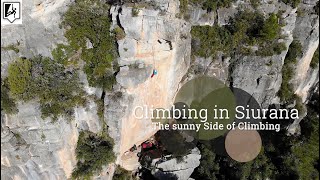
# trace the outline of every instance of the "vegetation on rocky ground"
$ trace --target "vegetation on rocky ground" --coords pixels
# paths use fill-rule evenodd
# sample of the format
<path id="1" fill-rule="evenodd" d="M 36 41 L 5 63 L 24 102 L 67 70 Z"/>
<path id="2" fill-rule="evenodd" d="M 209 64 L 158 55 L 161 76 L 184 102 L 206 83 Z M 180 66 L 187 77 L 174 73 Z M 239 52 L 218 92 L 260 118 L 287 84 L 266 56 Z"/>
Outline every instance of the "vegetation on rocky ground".
<path id="1" fill-rule="evenodd" d="M 135 5 L 132 9 L 132 12 L 131 13 L 133 17 L 137 17 L 138 16 L 140 11 L 138 7 L 136 6 Z"/>
<path id="2" fill-rule="evenodd" d="M 293 6 L 291 7 L 296 8 L 301 2 L 301 0 L 280 0 L 283 2 L 288 5 Z"/>
<path id="3" fill-rule="evenodd" d="M 302 55 L 302 47 L 301 43 L 297 40 L 294 40 L 290 45 L 284 61 L 284 64 L 282 70 L 282 82 L 281 87 L 278 93 L 279 96 L 282 102 L 291 102 L 293 101 L 295 96 L 294 95 L 292 84 L 290 82 L 294 75 L 294 66 L 297 62 L 297 58 Z"/>
<path id="4" fill-rule="evenodd" d="M 7 114 L 14 114 L 18 112 L 18 110 L 15 101 L 11 96 L 10 94 L 10 90 L 8 86 L 8 82 L 7 78 L 3 80 L 1 78 L 1 112 L 3 112 Z"/>
<path id="5" fill-rule="evenodd" d="M 105 134 L 103 135 L 99 135 L 89 131 L 81 131 L 79 135 L 76 150 L 76 157 L 78 161 L 75 168 L 72 173 L 72 179 L 89 179 L 96 173 L 101 171 L 104 165 L 107 165 L 115 160 L 115 155 L 113 151 L 113 147 L 114 143 L 112 138 L 111 138 Z"/>
<path id="6" fill-rule="evenodd" d="M 230 7 L 233 1 L 234 2 L 236 1 L 234 0 L 180 0 L 180 7 L 179 5 L 180 12 L 178 15 L 179 17 L 183 17 L 186 19 L 188 19 L 189 15 L 187 13 L 188 9 L 188 5 L 201 7 L 202 9 L 207 10 L 207 12 L 215 11 L 219 8 L 226 7 Z"/>
<path id="7" fill-rule="evenodd" d="M 110 32 L 111 22 L 109 11 L 110 6 L 106 3 L 96 0 L 90 1 L 82 0 L 78 0 L 70 6 L 68 10 L 64 15 L 62 25 L 66 30 L 65 37 L 68 39 L 69 45 L 59 45 L 56 50 L 53 51 L 53 55 L 55 59 L 63 62 L 67 65 L 70 60 L 70 57 L 76 56 L 74 61 L 80 61 L 76 54 L 80 54 L 80 59 L 85 60 L 84 70 L 87 75 L 88 81 L 90 86 L 99 87 L 106 89 L 111 89 L 115 81 L 114 72 L 112 65 L 113 61 L 117 55 L 115 36 L 114 34 Z"/>
<path id="8" fill-rule="evenodd" d="M 42 116 L 44 118 L 50 117 L 55 121 L 59 116 L 63 116 L 69 119 L 73 116 L 74 107 L 79 106 L 83 106 L 86 102 L 84 93 L 81 89 L 81 83 L 80 85 L 77 71 L 71 69 L 67 69 L 61 64 L 56 61 L 46 57 L 39 56 L 33 58 L 25 59 L 19 58 L 8 66 L 8 78 L 7 85 L 3 86 L 8 88 L 8 90 L 15 101 L 19 100 L 26 101 L 35 99 L 39 100 Z M 10 104 L 11 102 L 6 102 Z"/>
<path id="9" fill-rule="evenodd" d="M 31 79 L 31 61 L 28 59 L 22 59 L 20 58 L 15 61 L 8 66 L 8 84 L 12 95 L 18 98 L 24 95 L 26 95 L 25 94 L 30 83 L 32 83 Z"/>
<path id="10" fill-rule="evenodd" d="M 129 180 L 133 179 L 132 176 L 132 172 L 126 170 L 119 166 L 117 166 L 113 176 L 113 180 Z"/>
<path id="11" fill-rule="evenodd" d="M 311 101 L 307 106 L 308 111 L 308 115 L 304 118 L 300 124 L 301 126 L 302 135 L 297 143 L 293 145 L 291 149 L 293 153 L 294 157 L 293 163 L 294 163 L 293 169 L 294 167 L 298 173 L 300 179 L 319 179 L 319 134 L 319 94 L 315 94 L 311 100 Z"/>
<path id="12" fill-rule="evenodd" d="M 11 44 L 7 46 L 1 47 L 2 50 L 6 50 L 7 51 L 11 50 L 15 52 L 15 53 L 19 53 L 20 51 L 18 47 L 20 44 L 20 42 L 17 42 L 17 44 Z"/>
<path id="13" fill-rule="evenodd" d="M 316 49 L 318 50 L 316 50 L 310 63 L 310 67 L 314 69 L 318 67 L 319 65 L 319 48 Z"/>
<path id="14" fill-rule="evenodd" d="M 218 9 L 219 8 L 226 7 L 230 7 L 233 1 L 234 2 L 236 1 L 234 0 L 191 0 L 192 3 L 198 3 L 202 4 L 202 8 L 208 11 L 214 11 Z"/>
<path id="15" fill-rule="evenodd" d="M 114 32 L 117 40 L 121 40 L 125 38 L 126 35 L 124 31 L 121 27 L 117 26 L 116 28 L 115 26 Z"/>
<path id="16" fill-rule="evenodd" d="M 216 25 L 212 26 L 193 26 L 191 32 L 193 40 L 192 45 L 194 55 L 202 57 L 206 57 L 215 56 L 218 51 L 221 51 L 228 55 L 231 55 L 235 53 L 240 54 L 248 55 L 271 56 L 275 54 L 279 54 L 286 49 L 285 43 L 279 43 L 278 41 L 281 37 L 281 25 L 278 23 L 279 19 L 278 15 L 274 14 L 270 14 L 266 19 L 261 13 L 244 10 L 246 11 L 240 11 L 234 18 L 230 20 L 230 24 L 222 27 Z M 258 47 L 257 51 L 253 51 L 253 47 Z"/>

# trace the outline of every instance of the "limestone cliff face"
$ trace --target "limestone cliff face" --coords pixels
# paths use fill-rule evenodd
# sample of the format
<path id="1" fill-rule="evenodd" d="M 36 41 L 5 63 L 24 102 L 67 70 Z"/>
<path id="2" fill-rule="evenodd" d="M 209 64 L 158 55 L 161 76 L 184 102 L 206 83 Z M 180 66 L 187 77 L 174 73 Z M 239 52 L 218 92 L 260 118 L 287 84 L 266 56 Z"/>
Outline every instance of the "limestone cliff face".
<path id="1" fill-rule="evenodd" d="M 24 1 L 22 5 L 23 13 L 23 25 L 1 25 L 1 47 L 12 45 L 16 45 L 20 44 L 18 47 L 20 51 L 17 54 L 13 51 L 5 51 L 1 50 L 1 67 L 2 65 L 1 75 L 5 75 L 7 65 L 14 59 L 20 56 L 28 57 L 32 57 L 36 55 L 41 54 L 45 56 L 51 57 L 51 52 L 54 47 L 57 43 L 62 43 L 66 41 L 64 37 L 64 32 L 59 26 L 61 21 L 60 16 L 62 14 L 66 11 L 71 0 L 36 0 L 32 1 Z"/>
<path id="2" fill-rule="evenodd" d="M 304 1 L 299 7 L 304 13 L 297 17 L 295 24 L 295 28 L 293 34 L 302 44 L 303 48 L 303 53 L 300 60 L 298 62 L 296 69 L 296 75 L 292 81 L 295 87 L 295 93 L 301 97 L 304 102 L 307 100 L 309 94 L 309 90 L 319 82 L 319 67 L 314 69 L 309 66 L 313 56 L 319 45 L 319 16 L 312 12 L 314 11 L 313 8 L 316 4 L 317 1 L 312 0 L 310 1 Z"/>
<path id="3" fill-rule="evenodd" d="M 239 56 L 233 59 L 227 58 L 223 59 L 220 55 L 215 59 L 205 59 L 197 57 L 195 61 L 192 65 L 188 74 L 190 78 L 195 74 L 205 74 L 211 76 L 215 76 L 227 84 L 229 83 L 235 87 L 241 88 L 252 94 L 261 105 L 265 108 L 274 103 L 279 104 L 280 101 L 276 94 L 280 88 L 282 81 L 282 76 L 281 71 L 287 51 L 283 51 L 280 55 L 275 55 L 270 57 L 248 56 Z M 296 72 L 291 82 L 294 86 L 295 94 L 299 95 L 305 103 L 307 99 L 311 88 L 317 85 L 319 81 L 318 75 L 319 73 L 319 68 L 314 69 L 310 68 L 310 62 L 319 44 L 319 16 L 315 14 L 314 7 L 317 1 L 311 0 L 305 1 L 299 5 L 299 11 L 303 12 L 298 15 L 297 8 L 294 9 L 286 4 L 273 1 L 262 2 L 257 9 L 265 14 L 282 12 L 282 16 L 284 24 L 282 28 L 282 32 L 284 39 L 280 39 L 288 48 L 294 38 L 299 40 L 303 47 L 303 51 L 298 60 L 295 70 Z M 254 8 L 244 1 L 239 1 L 229 8 L 221 8 L 216 11 L 217 20 L 216 24 L 223 25 L 227 24 L 230 17 L 233 17 L 239 10 L 236 8 L 243 7 L 250 9 Z M 202 12 L 194 9 L 191 18 L 197 18 L 191 20 L 192 24 L 198 25 L 195 21 Z M 198 19 L 204 24 L 213 24 L 212 20 L 205 21 Z M 193 15 L 196 11 L 199 15 Z"/>
<path id="4" fill-rule="evenodd" d="M 70 122 L 61 118 L 56 122 L 52 122 L 48 119 L 43 120 L 40 113 L 39 104 L 35 102 L 21 103 L 18 104 L 19 113 L 15 115 L 9 115 L 1 113 L 1 178 L 6 179 L 65 179 L 69 177 L 76 163 L 75 154 L 75 149 L 78 137 L 78 131 L 81 129 L 90 130 L 94 132 L 100 131 L 102 126 L 97 115 L 97 108 L 95 102 L 89 102 L 88 107 L 75 109 L 75 121 Z M 51 51 L 57 43 L 65 42 L 64 34 L 63 30 L 59 28 L 60 21 L 60 15 L 67 9 L 67 5 L 71 2 L 68 0 L 44 0 L 42 1 L 24 1 L 22 7 L 24 11 L 23 24 L 18 26 L 14 25 L 1 26 L 1 46 L 4 47 L 12 44 L 17 45 L 18 42 L 19 53 L 1 49 L 1 76 L 6 76 L 7 72 L 7 65 L 18 57 L 22 56 L 29 57 L 40 54 L 51 57 Z M 89 88 L 85 77 L 83 73 L 81 79 L 85 84 L 85 89 L 90 95 L 100 91 L 93 88 Z"/>
<path id="5" fill-rule="evenodd" d="M 233 62 L 231 69 L 230 80 L 233 86 L 240 88 L 246 91 L 252 95 L 263 108 L 267 108 L 269 105 L 274 103 L 279 104 L 279 100 L 276 95 L 279 90 L 281 86 L 282 80 L 282 76 L 281 72 L 285 57 L 287 53 L 287 50 L 278 55 L 274 55 L 269 57 L 249 56 L 240 56 L 236 58 Z M 283 12 L 282 15 L 284 25 L 282 28 L 282 33 L 285 38 L 279 40 L 285 43 L 288 48 L 291 43 L 293 39 L 293 31 L 295 27 L 294 24 L 296 20 L 296 9 L 293 9 L 289 6 L 282 3 L 276 4 L 271 4 L 265 3 L 260 5 L 259 10 L 266 14 L 273 13 Z"/>
<path id="6" fill-rule="evenodd" d="M 175 14 L 179 12 L 177 1 L 158 1 L 159 10 L 154 10 L 147 7 L 140 9 L 137 16 L 132 16 L 132 7 L 123 6 L 121 7 L 112 7 L 111 12 L 113 18 L 114 24 L 123 28 L 126 34 L 125 38 L 118 41 L 118 46 L 120 56 L 118 60 L 120 67 L 120 71 L 117 76 L 117 80 L 119 87 L 116 91 L 121 92 L 121 98 L 116 99 L 111 96 L 107 96 L 106 119 L 107 123 L 112 136 L 116 139 L 115 151 L 119 152 L 118 161 L 124 168 L 132 170 L 138 167 L 137 156 L 130 158 L 122 158 L 123 153 L 129 150 L 135 144 L 140 144 L 151 136 L 156 132 L 151 125 L 151 121 L 150 117 L 139 119 L 135 118 L 134 112 L 134 108 L 138 106 L 144 107 L 145 106 L 156 108 L 169 108 L 172 104 L 175 93 L 178 89 L 179 82 L 188 69 L 190 62 L 191 43 L 190 36 L 190 25 L 183 20 L 176 18 Z M 153 69 L 157 70 L 158 74 L 151 78 Z M 121 115 L 115 115 L 114 109 L 120 111 Z"/>

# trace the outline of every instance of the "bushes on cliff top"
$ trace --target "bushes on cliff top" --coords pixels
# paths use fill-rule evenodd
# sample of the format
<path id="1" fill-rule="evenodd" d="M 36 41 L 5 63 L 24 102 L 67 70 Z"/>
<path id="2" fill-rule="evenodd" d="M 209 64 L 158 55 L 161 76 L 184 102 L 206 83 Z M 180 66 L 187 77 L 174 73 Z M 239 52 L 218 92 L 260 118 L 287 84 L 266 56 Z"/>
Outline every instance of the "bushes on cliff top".
<path id="1" fill-rule="evenodd" d="M 49 58 L 40 56 L 29 59 L 18 59 L 9 65 L 8 72 L 8 88 L 14 99 L 19 100 L 28 101 L 34 99 L 39 99 L 41 111 L 43 118 L 50 117 L 55 120 L 62 115 L 67 118 L 71 118 L 73 114 L 73 108 L 78 105 L 84 105 L 85 101 L 84 93 L 81 89 L 81 85 L 79 84 L 78 73 L 74 70 L 68 70 L 61 64 Z"/>
<path id="2" fill-rule="evenodd" d="M 65 62 L 73 55 L 80 54 L 80 58 L 85 61 L 84 71 L 87 75 L 88 81 L 90 86 L 93 86 L 105 88 L 110 88 L 114 82 L 113 78 L 112 68 L 112 62 L 117 54 L 114 34 L 110 33 L 111 21 L 109 14 L 109 5 L 98 0 L 86 1 L 88 0 L 79 0 L 70 6 L 68 10 L 64 15 L 62 24 L 66 30 L 65 37 L 67 38 L 70 45 L 58 46 L 58 49 L 53 52 L 54 57 Z M 92 47 L 87 47 L 88 43 L 92 45 Z"/>
<path id="3" fill-rule="evenodd" d="M 222 27 L 216 25 L 212 27 L 210 26 L 196 26 L 192 27 L 191 33 L 193 38 L 193 49 L 194 55 L 205 57 L 215 56 L 217 51 L 222 51 L 227 54 L 235 53 L 244 54 L 248 55 L 253 53 L 252 46 L 258 46 L 259 50 L 255 52 L 257 55 L 264 56 L 270 56 L 274 54 L 280 54 L 286 47 L 283 43 L 279 43 L 281 27 L 278 22 L 279 18 L 276 14 L 270 14 L 269 18 L 264 18 L 264 16 L 260 13 L 248 11 L 240 11 L 234 18 L 230 20 L 230 24 Z"/>
<path id="4" fill-rule="evenodd" d="M 115 155 L 113 151 L 114 142 L 109 136 L 105 135 L 104 136 L 93 133 L 89 131 L 82 131 L 79 135 L 76 150 L 76 157 L 78 161 L 75 168 L 72 173 L 72 178 L 77 179 L 89 179 L 95 173 L 101 171 L 103 166 L 109 164 L 115 160 Z"/>

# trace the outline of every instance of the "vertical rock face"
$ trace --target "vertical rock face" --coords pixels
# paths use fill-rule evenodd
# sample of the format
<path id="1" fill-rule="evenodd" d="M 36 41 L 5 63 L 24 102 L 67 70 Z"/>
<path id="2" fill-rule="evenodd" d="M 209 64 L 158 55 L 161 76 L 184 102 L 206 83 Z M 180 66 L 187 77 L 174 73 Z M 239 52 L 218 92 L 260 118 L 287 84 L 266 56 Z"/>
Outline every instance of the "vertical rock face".
<path id="1" fill-rule="evenodd" d="M 1 178 L 8 179 L 14 177 L 24 179 L 63 179 L 67 177 L 71 174 L 73 167 L 76 162 L 74 152 L 78 134 L 77 130 L 75 127 L 75 122 L 69 123 L 63 119 L 53 123 L 47 120 L 40 119 L 41 114 L 37 103 L 27 103 L 18 105 L 19 113 L 13 116 L 3 115 L 1 121 L 1 169 Z"/>
<path id="2" fill-rule="evenodd" d="M 78 137 L 78 130 L 83 129 L 97 132 L 101 130 L 101 123 L 97 115 L 97 105 L 93 102 L 89 102 L 88 107 L 75 109 L 75 121 L 69 122 L 65 119 L 61 118 L 56 122 L 46 119 L 42 119 L 39 104 L 32 102 L 18 104 L 19 113 L 15 115 L 9 115 L 1 113 L 1 178 L 6 179 L 65 179 L 69 177 L 76 163 L 75 154 L 75 150 Z M 7 73 L 7 65 L 20 56 L 31 57 L 40 54 L 44 56 L 51 56 L 51 51 L 57 43 L 61 43 L 65 42 L 64 31 L 58 27 L 61 21 L 60 14 L 66 11 L 67 7 L 70 2 L 69 0 L 52 0 L 50 1 L 39 0 L 35 1 L 23 1 L 23 25 L 9 25 L 1 26 L 1 46 L 4 47 L 13 44 L 19 49 L 18 53 L 11 50 L 3 50 L 1 47 L 1 76 L 4 77 Z M 84 74 L 80 79 L 85 83 L 86 91 L 90 94 L 95 93 L 96 89 L 89 88 Z"/>
<path id="3" fill-rule="evenodd" d="M 303 47 L 301 57 L 297 64 L 295 76 L 292 82 L 295 87 L 295 93 L 301 97 L 304 103 L 308 97 L 309 90 L 319 81 L 319 68 L 313 69 L 310 67 L 310 63 L 314 54 L 317 49 L 319 45 L 319 16 L 315 14 L 314 9 L 314 5 L 315 7 L 317 1 L 314 0 L 310 1 L 306 1 L 302 3 L 299 7 L 302 12 L 300 16 L 298 16 L 295 24 L 295 28 L 293 33 L 294 37 L 298 39 L 301 43 Z"/>
<path id="4" fill-rule="evenodd" d="M 122 95 L 117 104 L 112 100 L 112 96 L 108 96 L 107 103 L 106 113 L 105 117 L 111 134 L 116 140 L 115 151 L 119 152 L 118 161 L 124 168 L 132 170 L 138 166 L 137 157 L 127 158 L 121 156 L 135 144 L 139 144 L 146 140 L 156 132 L 151 125 L 151 117 L 146 117 L 139 119 L 135 117 L 135 107 L 142 106 L 140 107 L 168 108 L 172 105 L 174 96 L 182 77 L 186 72 L 190 62 L 189 61 L 191 44 L 190 35 L 190 26 L 183 20 L 175 18 L 175 14 L 178 13 L 178 1 L 158 1 L 157 4 L 158 10 L 149 9 L 148 7 L 140 8 L 137 14 L 133 15 L 132 7 L 123 6 L 121 7 L 112 7 L 111 12 L 113 18 L 113 22 L 124 30 L 126 35 L 125 38 L 118 41 L 120 57 L 118 61 L 121 68 L 117 76 L 117 81 L 120 86 L 118 90 Z M 159 73 L 151 78 L 153 69 Z M 121 115 L 116 115 L 115 111 L 120 111 Z M 136 113 L 141 116 L 141 110 Z M 135 66 L 137 61 L 141 65 Z"/>
<path id="5" fill-rule="evenodd" d="M 246 91 L 251 94 L 255 98 L 262 108 L 267 108 L 271 104 L 276 103 L 280 103 L 278 98 L 276 94 L 281 87 L 282 77 L 281 72 L 284 61 L 287 51 L 283 51 L 280 55 L 274 55 L 269 57 L 249 56 L 241 56 L 236 58 L 234 64 L 232 64 L 230 75 L 231 79 L 230 80 L 233 86 L 240 88 Z M 267 4 L 269 3 L 260 5 L 259 10 L 267 14 L 272 13 L 277 13 L 280 11 L 284 12 L 282 14 L 283 21 L 285 25 L 282 29 L 282 32 L 285 38 L 280 40 L 284 42 L 288 48 L 293 39 L 292 34 L 295 26 L 294 25 L 296 18 L 295 10 L 288 6 L 281 3 L 277 4 Z"/>
<path id="6" fill-rule="evenodd" d="M 20 56 L 28 57 L 32 57 L 39 54 L 46 56 L 51 57 L 51 52 L 54 47 L 57 43 L 62 43 L 66 41 L 64 37 L 64 31 L 58 27 L 61 22 L 60 15 L 67 10 L 69 4 L 72 0 L 36 0 L 34 1 L 23 1 L 22 5 L 23 13 L 23 21 L 21 25 L 1 25 L 1 48 L 10 45 L 16 45 L 19 50 L 19 54 L 12 51 L 1 50 L 1 66 L 5 69 L 1 71 L 1 75 L 6 74 L 6 68 L 9 62 L 16 58 Z"/>
<path id="7" fill-rule="evenodd" d="M 75 150 L 78 137 L 78 131 L 82 129 L 94 132 L 99 132 L 102 128 L 100 123 L 96 114 L 96 104 L 90 103 L 86 108 L 76 108 L 75 113 L 75 120 L 70 122 L 65 119 L 60 119 L 56 122 L 52 122 L 48 119 L 45 120 L 41 118 L 41 113 L 39 110 L 39 104 L 31 102 L 18 105 L 19 113 L 15 115 L 2 115 L 1 120 L 1 178 L 8 179 L 14 177 L 24 179 L 65 179 L 69 177 L 76 163 Z"/>

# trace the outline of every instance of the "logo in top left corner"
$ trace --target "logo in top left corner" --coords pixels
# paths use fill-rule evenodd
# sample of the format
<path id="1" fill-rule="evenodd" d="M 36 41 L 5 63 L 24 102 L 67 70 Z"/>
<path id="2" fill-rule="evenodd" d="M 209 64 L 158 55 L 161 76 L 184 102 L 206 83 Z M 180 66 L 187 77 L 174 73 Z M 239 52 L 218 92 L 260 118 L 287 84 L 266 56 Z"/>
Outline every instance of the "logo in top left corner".
<path id="1" fill-rule="evenodd" d="M 21 3 L 19 2 L 3 2 L 2 11 L 2 18 L 3 24 L 21 24 Z"/>

